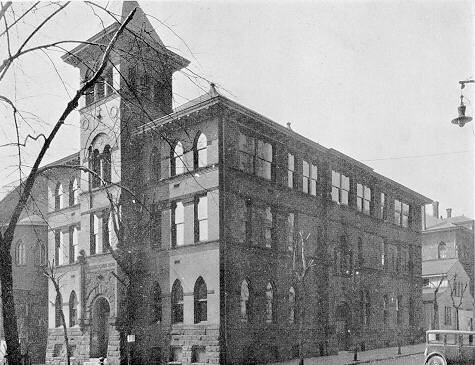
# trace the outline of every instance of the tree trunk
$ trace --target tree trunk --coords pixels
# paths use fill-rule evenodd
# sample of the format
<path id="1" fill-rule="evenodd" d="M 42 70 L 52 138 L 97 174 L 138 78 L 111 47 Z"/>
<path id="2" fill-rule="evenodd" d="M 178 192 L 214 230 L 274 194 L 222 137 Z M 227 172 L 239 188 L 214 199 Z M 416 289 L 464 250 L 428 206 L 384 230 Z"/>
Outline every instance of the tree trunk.
<path id="1" fill-rule="evenodd" d="M 434 312 L 433 317 L 433 329 L 439 329 L 439 323 L 438 306 L 437 300 L 438 299 L 434 298 L 434 303 L 433 308 Z"/>
<path id="2" fill-rule="evenodd" d="M 299 365 L 304 365 L 303 343 L 303 332 L 305 313 L 305 282 L 304 284 L 305 277 L 300 284 L 301 289 L 300 304 L 300 313 L 299 318 L 300 316 L 299 327 Z"/>
<path id="3" fill-rule="evenodd" d="M 10 252 L 4 252 L 5 248 L 11 247 L 11 242 L 7 244 L 4 240 L 0 244 L 3 249 L 0 255 L 1 268 L 0 273 L 3 320 L 4 333 L 7 347 L 7 352 L 8 364 L 13 365 L 21 365 L 21 350 L 19 345 L 19 341 L 16 316 L 14 304 L 13 282 L 12 275 L 12 261 Z"/>
<path id="4" fill-rule="evenodd" d="M 70 350 L 69 341 L 65 319 L 64 313 L 61 307 L 60 311 L 63 329 L 64 342 L 66 347 L 66 355 L 67 365 L 70 365 L 70 356 L 71 358 Z M 62 299 L 61 302 L 62 304 Z"/>
<path id="5" fill-rule="evenodd" d="M 456 330 L 459 330 L 459 308 L 455 308 L 456 310 Z"/>

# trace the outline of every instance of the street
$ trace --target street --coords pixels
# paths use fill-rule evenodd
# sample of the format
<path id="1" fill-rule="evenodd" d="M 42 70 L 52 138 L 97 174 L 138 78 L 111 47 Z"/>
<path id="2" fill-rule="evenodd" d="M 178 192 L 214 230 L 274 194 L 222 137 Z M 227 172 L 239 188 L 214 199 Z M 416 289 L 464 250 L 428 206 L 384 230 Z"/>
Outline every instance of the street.
<path id="1" fill-rule="evenodd" d="M 422 365 L 424 362 L 424 355 L 419 353 L 420 354 L 416 354 L 399 358 L 397 359 L 393 359 L 381 360 L 370 362 L 370 364 L 381 365 L 397 365 L 395 364 L 402 365 Z"/>

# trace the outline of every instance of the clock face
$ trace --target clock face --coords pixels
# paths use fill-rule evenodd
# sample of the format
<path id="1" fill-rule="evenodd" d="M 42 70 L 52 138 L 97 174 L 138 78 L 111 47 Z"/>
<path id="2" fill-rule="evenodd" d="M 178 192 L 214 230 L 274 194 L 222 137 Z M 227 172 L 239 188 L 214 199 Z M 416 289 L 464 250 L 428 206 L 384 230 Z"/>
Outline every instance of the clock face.
<path id="1" fill-rule="evenodd" d="M 81 124 L 81 126 L 83 130 L 87 130 L 89 127 L 89 121 L 88 119 L 84 119 Z"/>

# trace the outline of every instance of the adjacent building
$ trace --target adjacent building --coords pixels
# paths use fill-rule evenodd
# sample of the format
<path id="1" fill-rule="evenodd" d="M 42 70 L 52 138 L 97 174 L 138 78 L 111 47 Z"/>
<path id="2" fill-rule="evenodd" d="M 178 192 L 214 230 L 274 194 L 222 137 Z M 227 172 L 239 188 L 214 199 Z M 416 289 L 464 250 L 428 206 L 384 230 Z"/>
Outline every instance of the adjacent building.
<path id="1" fill-rule="evenodd" d="M 447 209 L 447 213 L 445 217 L 439 215 L 439 202 L 433 202 L 433 214 L 426 216 L 425 228 L 423 232 L 423 243 L 422 252 L 423 260 L 439 260 L 455 258 L 461 263 L 470 280 L 469 288 L 472 296 L 474 295 L 475 275 L 474 264 L 475 266 L 475 250 L 474 227 L 474 220 L 463 215 L 459 216 L 452 216 L 452 209 Z"/>
<path id="2" fill-rule="evenodd" d="M 473 297 L 470 292 L 470 280 L 461 263 L 455 258 L 439 259 L 423 261 L 422 272 L 424 283 L 423 292 L 424 314 L 424 329 L 450 329 L 473 330 Z"/>
<path id="3" fill-rule="evenodd" d="M 30 198 L 17 223 L 10 252 L 12 260 L 13 291 L 19 338 L 22 354 L 27 354 L 33 363 L 44 363 L 45 359 L 47 336 L 47 291 L 47 280 L 43 273 L 43 268 L 47 261 L 47 222 L 42 213 L 46 211 L 47 197 L 47 182 L 41 175 L 35 183 Z M 0 227 L 4 231 L 9 223 L 12 212 L 19 199 L 22 186 L 18 186 L 0 201 Z M 0 360 L 5 354 L 5 349 L 3 323 L 0 323 L 0 337 L 1 341 Z M 0 311 L 0 322 L 4 321 Z"/>
<path id="4" fill-rule="evenodd" d="M 422 324 L 421 244 L 422 208 L 430 200 L 334 149 L 327 148 L 219 94 L 212 84 L 209 92 L 173 110 L 172 105 L 172 73 L 188 66 L 188 61 L 166 48 L 139 7 L 129 32 L 122 35 L 100 82 L 86 94 L 80 108 L 81 143 L 79 152 L 59 162 L 70 167 L 52 171 L 48 181 L 48 255 L 61 279 L 61 296 L 49 285 L 47 364 L 61 363 L 65 356 L 59 308 L 63 308 L 74 360 L 86 364 L 105 356 L 111 365 L 125 362 L 128 354 L 136 364 L 199 363 L 243 364 L 292 358 L 298 351 L 298 332 L 301 307 L 305 307 L 305 356 L 325 355 L 355 346 L 366 349 L 414 341 Z M 78 68 L 81 79 L 88 79 L 101 54 L 101 47 L 119 26 L 115 23 L 63 57 L 64 61 Z M 293 255 L 300 250 L 301 237 L 306 238 L 306 257 L 316 263 L 309 276 L 305 292 L 299 292 L 292 270 Z M 124 2 L 123 16 L 138 5 L 134 2 Z M 124 272 L 124 260 L 132 271 Z"/>

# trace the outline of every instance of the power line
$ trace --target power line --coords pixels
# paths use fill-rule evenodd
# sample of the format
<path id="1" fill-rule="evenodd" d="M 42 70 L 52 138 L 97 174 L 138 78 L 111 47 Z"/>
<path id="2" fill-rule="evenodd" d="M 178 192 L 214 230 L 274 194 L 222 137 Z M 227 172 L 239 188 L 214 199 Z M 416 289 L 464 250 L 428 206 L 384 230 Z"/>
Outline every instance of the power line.
<path id="1" fill-rule="evenodd" d="M 459 151 L 440 153 L 429 154 L 415 155 L 402 156 L 394 157 L 390 157 L 374 159 L 359 160 L 362 162 L 370 162 L 377 161 L 394 160 L 405 159 L 416 158 L 420 158 L 438 156 L 450 155 L 457 154 L 461 154 L 465 153 L 472 152 L 471 150 L 462 150 L 464 151 Z"/>

